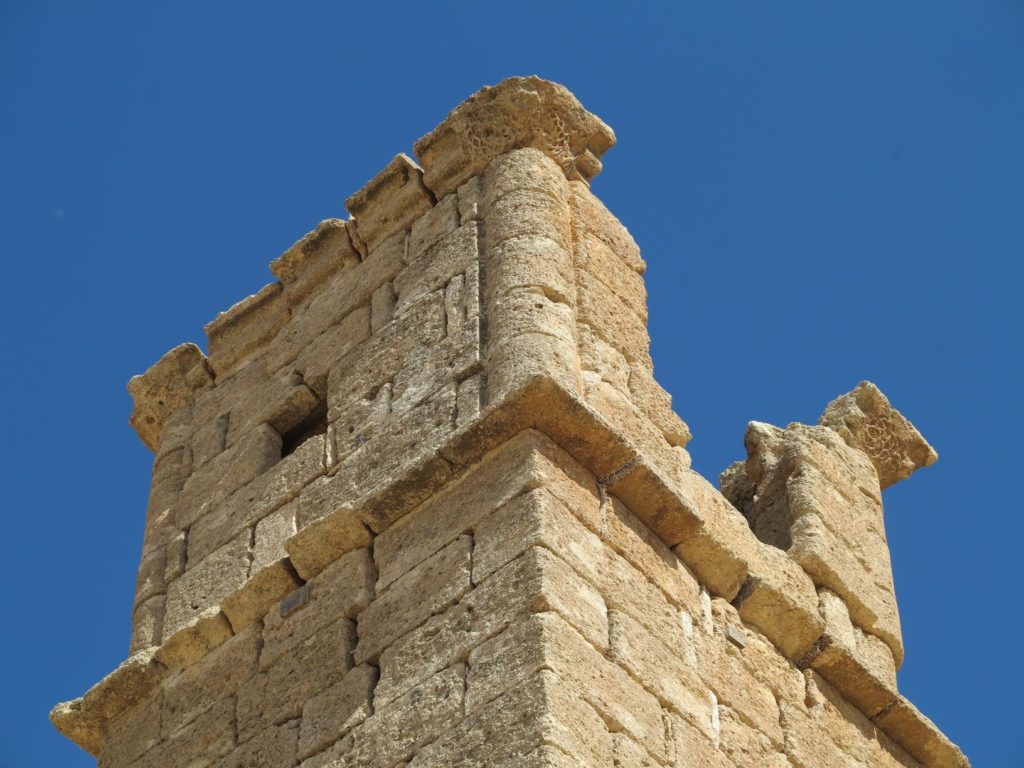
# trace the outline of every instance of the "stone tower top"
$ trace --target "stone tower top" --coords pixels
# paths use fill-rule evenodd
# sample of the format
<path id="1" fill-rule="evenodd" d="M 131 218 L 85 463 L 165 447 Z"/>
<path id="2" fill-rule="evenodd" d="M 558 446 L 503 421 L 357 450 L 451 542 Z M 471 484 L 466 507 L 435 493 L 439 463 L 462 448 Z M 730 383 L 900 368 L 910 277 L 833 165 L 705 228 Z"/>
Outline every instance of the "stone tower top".
<path id="1" fill-rule="evenodd" d="M 270 265 L 276 280 L 207 324 L 208 356 L 193 345 L 180 345 L 128 385 L 135 402 L 130 423 L 155 454 L 128 659 L 81 697 L 53 709 L 53 723 L 108 768 L 276 766 L 721 766 L 966 766 L 964 756 L 896 688 L 904 650 L 882 513 L 881 489 L 934 462 L 936 453 L 872 384 L 831 402 L 818 426 L 750 424 L 744 441 L 748 456 L 722 474 L 721 492 L 689 467 L 689 431 L 654 378 L 646 324 L 645 265 L 633 237 L 588 189 L 615 134 L 561 86 L 536 78 L 510 78 L 471 97 L 414 147 L 422 167 L 402 153 L 345 203 L 351 217 L 324 221 Z"/>

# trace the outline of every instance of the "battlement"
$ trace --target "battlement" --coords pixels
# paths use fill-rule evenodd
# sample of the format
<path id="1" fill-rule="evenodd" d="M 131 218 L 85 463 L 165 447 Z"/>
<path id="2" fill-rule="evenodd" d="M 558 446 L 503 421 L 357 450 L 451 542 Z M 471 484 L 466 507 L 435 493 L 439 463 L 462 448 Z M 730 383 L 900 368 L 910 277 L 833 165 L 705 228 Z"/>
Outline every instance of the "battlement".
<path id="1" fill-rule="evenodd" d="M 175 348 L 128 386 L 135 403 L 130 423 L 155 454 L 128 660 L 81 698 L 53 710 L 56 727 L 112 768 L 158 765 L 564 765 L 838 765 L 966 766 L 961 753 L 896 690 L 903 649 L 882 514 L 881 490 L 937 458 L 931 447 L 870 383 L 830 403 L 818 427 L 750 425 L 746 458 L 722 475 L 723 494 L 689 467 L 689 430 L 652 374 L 641 252 L 629 233 L 588 189 L 615 134 L 563 88 L 537 78 L 512 78 L 472 96 L 414 146 L 422 168 L 402 153 L 345 203 L 351 218 L 325 220 L 270 265 L 275 281 L 208 323 L 209 356 L 191 344 Z"/>

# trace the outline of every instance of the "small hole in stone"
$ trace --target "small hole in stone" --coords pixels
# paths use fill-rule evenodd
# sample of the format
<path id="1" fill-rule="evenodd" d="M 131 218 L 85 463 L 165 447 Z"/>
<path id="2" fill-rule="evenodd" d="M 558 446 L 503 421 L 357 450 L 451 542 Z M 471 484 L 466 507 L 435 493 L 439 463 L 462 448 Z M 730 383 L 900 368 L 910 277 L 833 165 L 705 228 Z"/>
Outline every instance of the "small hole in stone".
<path id="1" fill-rule="evenodd" d="M 310 414 L 297 425 L 282 435 L 282 445 L 281 454 L 282 458 L 291 454 L 301 445 L 309 439 L 319 435 L 326 434 L 328 424 L 326 403 L 321 402 Z"/>

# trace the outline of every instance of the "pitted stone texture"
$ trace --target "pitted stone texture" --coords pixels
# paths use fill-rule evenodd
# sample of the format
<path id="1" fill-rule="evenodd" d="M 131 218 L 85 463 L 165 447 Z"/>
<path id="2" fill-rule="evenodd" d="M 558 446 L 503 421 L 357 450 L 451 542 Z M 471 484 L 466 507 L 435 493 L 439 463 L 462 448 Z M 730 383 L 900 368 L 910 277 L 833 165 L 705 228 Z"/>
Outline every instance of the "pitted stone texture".
<path id="1" fill-rule="evenodd" d="M 132 378 L 128 384 L 128 390 L 134 401 L 134 407 L 129 421 L 147 447 L 155 451 L 159 445 L 164 423 L 175 411 L 192 403 L 197 392 L 212 386 L 213 378 L 204 355 L 195 344 L 182 344 L 169 352 L 143 374 Z"/>
<path id="2" fill-rule="evenodd" d="M 589 179 L 601 171 L 600 156 L 615 143 L 614 132 L 599 119 L 585 110 L 575 97 L 562 86 L 534 77 L 513 77 L 479 91 L 458 107 L 433 131 L 415 143 L 415 152 L 425 168 L 424 182 L 439 197 L 457 189 L 464 181 L 479 174 L 493 158 L 515 148 L 536 147 L 553 159 L 569 178 Z"/>
<path id="3" fill-rule="evenodd" d="M 877 472 L 882 490 L 907 477 L 919 468 L 930 466 L 937 461 L 938 455 L 913 425 L 898 411 L 891 406 L 887 398 L 872 382 L 863 381 L 852 391 L 832 401 L 818 422 L 837 431 L 850 446 L 861 450 L 868 455 Z"/>

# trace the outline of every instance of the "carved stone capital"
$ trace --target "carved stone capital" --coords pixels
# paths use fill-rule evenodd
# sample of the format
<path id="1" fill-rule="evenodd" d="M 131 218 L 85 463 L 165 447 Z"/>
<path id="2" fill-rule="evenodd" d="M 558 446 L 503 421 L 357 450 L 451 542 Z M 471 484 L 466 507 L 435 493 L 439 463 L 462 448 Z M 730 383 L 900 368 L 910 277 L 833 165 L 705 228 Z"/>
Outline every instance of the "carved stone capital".
<path id="1" fill-rule="evenodd" d="M 513 149 L 532 147 L 541 151 L 557 163 L 569 179 L 589 180 L 601 171 L 600 156 L 616 142 L 613 130 L 591 113 L 563 86 L 534 77 L 511 77 L 494 86 L 485 87 L 453 110 L 433 131 L 416 142 L 414 149 L 424 169 L 424 183 L 439 199 L 455 189 L 466 180 L 481 173 L 491 160 Z"/>
<path id="2" fill-rule="evenodd" d="M 187 343 L 176 347 L 166 354 L 143 374 L 132 377 L 127 387 L 135 403 L 129 422 L 144 443 L 152 450 L 157 450 L 162 429 L 166 419 L 176 410 L 193 402 L 195 393 L 212 385 L 212 378 L 203 353 L 195 344 Z"/>
<path id="3" fill-rule="evenodd" d="M 882 490 L 908 477 L 917 469 L 934 464 L 939 456 L 914 426 L 897 410 L 891 406 L 887 398 L 872 382 L 863 381 L 852 391 L 833 400 L 819 419 L 819 423 L 834 430 L 852 447 L 860 450 L 869 457 L 877 472 Z"/>

